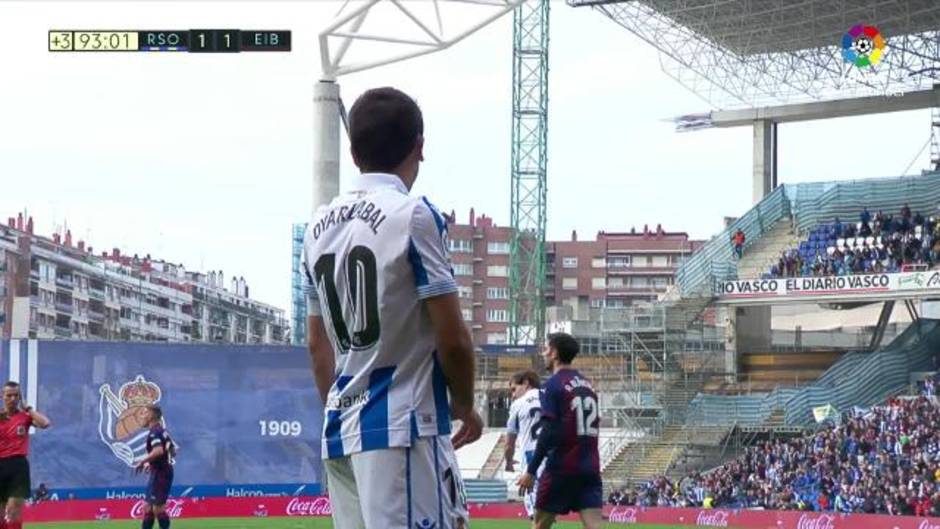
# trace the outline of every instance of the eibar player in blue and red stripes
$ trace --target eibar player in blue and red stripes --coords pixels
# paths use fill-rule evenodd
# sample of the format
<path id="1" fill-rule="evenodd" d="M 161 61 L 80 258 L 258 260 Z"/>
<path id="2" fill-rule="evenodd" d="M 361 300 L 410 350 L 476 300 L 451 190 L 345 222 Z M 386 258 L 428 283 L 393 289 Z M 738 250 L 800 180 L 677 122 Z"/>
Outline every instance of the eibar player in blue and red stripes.
<path id="1" fill-rule="evenodd" d="M 173 464 L 172 459 L 175 455 L 175 445 L 163 425 L 163 411 L 158 405 L 149 405 L 147 409 L 145 419 L 149 430 L 146 442 L 147 455 L 140 461 L 136 468 L 137 472 L 145 471 L 150 473 L 146 494 L 147 505 L 141 524 L 142 529 L 152 529 L 156 521 L 160 529 L 169 529 L 171 521 L 165 508 L 173 481 Z"/>
<path id="2" fill-rule="evenodd" d="M 557 515 L 578 511 L 585 529 L 600 529 L 602 522 L 602 486 L 598 445 L 599 423 L 598 398 L 589 381 L 570 365 L 579 351 L 578 342 L 567 333 L 550 334 L 542 355 L 546 365 L 553 374 L 543 386 L 541 396 L 541 425 L 534 455 L 529 462 L 525 473 L 518 480 L 521 495 L 533 488 L 536 474 L 543 460 L 547 463 L 538 481 L 534 529 L 550 529 Z"/>

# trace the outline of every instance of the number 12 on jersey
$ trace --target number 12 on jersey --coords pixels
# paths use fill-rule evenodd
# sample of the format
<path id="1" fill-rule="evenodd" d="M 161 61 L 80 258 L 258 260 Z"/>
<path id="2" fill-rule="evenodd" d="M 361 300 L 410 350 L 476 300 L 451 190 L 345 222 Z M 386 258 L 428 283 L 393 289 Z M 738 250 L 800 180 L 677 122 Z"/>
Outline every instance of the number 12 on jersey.
<path id="1" fill-rule="evenodd" d="M 599 433 L 596 423 L 598 418 L 598 413 L 596 400 L 591 396 L 574 396 L 571 401 L 571 409 L 575 412 L 577 432 L 577 436 L 588 436 L 597 437 Z"/>

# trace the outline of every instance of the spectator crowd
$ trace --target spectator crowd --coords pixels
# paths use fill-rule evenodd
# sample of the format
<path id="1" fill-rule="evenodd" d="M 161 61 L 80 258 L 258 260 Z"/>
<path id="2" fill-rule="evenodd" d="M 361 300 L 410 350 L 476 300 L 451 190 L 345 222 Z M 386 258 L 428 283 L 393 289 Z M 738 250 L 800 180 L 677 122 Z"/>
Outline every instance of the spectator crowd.
<path id="1" fill-rule="evenodd" d="M 839 425 L 825 428 L 807 437 L 770 441 L 748 448 L 743 456 L 706 474 L 690 474 L 677 481 L 658 477 L 632 490 L 617 490 L 607 498 L 611 504 L 667 507 L 754 508 L 785 510 L 833 511 L 843 513 L 877 513 L 897 515 L 940 516 L 940 434 L 936 427 L 940 422 L 940 407 L 935 397 L 936 385 L 932 378 L 925 386 L 923 396 L 891 399 L 886 405 L 853 412 Z"/>
<path id="2" fill-rule="evenodd" d="M 925 217 L 918 212 L 913 214 L 906 203 L 896 216 L 879 211 L 873 215 L 866 208 L 860 213 L 859 222 L 844 223 L 837 216 L 832 223 L 817 226 L 799 247 L 784 251 L 765 278 L 851 275 L 902 271 L 912 265 L 923 265 L 931 267 L 940 262 L 940 223 L 933 217 Z"/>

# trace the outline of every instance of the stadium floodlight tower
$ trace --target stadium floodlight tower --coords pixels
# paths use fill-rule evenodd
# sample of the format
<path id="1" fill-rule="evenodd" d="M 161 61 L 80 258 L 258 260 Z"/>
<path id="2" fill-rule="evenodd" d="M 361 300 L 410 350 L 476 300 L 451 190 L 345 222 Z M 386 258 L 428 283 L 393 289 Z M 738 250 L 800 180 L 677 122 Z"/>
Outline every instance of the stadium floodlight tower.
<path id="1" fill-rule="evenodd" d="M 719 110 L 676 118 L 679 130 L 750 125 L 754 127 L 754 203 L 760 200 L 776 186 L 776 132 L 778 123 L 918 109 L 940 106 L 940 90 L 934 86 L 940 75 L 940 3 L 936 0 L 804 0 L 784 3 L 777 0 L 647 0 L 641 1 L 567 0 L 571 6 L 590 6 L 659 50 L 663 71 Z"/>
<path id="2" fill-rule="evenodd" d="M 511 11 L 525 0 L 433 0 L 429 1 L 373 0 L 354 2 L 346 0 L 331 24 L 320 33 L 319 37 L 322 72 L 321 80 L 314 86 L 314 165 L 313 210 L 335 198 L 339 190 L 340 122 L 345 116 L 337 80 L 339 76 L 383 66 L 447 49 Z M 366 54 L 354 62 L 348 61 L 350 49 L 354 43 Z"/>

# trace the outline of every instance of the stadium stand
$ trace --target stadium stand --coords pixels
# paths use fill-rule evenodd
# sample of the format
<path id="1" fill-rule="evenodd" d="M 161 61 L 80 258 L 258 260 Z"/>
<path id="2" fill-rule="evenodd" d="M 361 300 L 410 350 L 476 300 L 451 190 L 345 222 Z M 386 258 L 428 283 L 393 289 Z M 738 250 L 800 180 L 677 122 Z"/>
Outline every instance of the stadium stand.
<path id="1" fill-rule="evenodd" d="M 830 223 L 818 225 L 809 232 L 807 239 L 799 242 L 799 246 L 782 252 L 778 260 L 763 277 L 770 278 L 808 276 L 824 276 L 905 271 L 921 265 L 926 268 L 934 266 L 940 256 L 939 227 L 934 217 L 925 217 L 917 211 L 913 213 L 905 204 L 896 216 L 879 211 L 872 215 L 866 208 L 858 216 L 859 222 L 843 222 L 837 217 Z"/>
<path id="2" fill-rule="evenodd" d="M 907 204 L 911 211 L 934 212 L 940 202 L 940 173 L 935 172 L 919 176 L 882 178 L 853 181 L 789 184 L 779 186 L 756 205 L 703 245 L 702 249 L 683 263 L 676 276 L 676 282 L 683 297 L 710 295 L 714 280 L 733 280 L 743 276 L 744 271 L 735 260 L 730 242 L 733 233 L 740 228 L 746 235 L 743 264 L 751 251 L 766 247 L 765 237 L 772 235 L 772 229 L 783 230 L 786 225 L 808 241 L 810 232 L 816 227 L 832 222 L 834 218 L 847 219 L 858 218 L 861 206 L 866 205 L 870 211 L 900 211 L 901 206 Z M 789 237 L 780 236 L 781 246 L 773 253 L 775 257 L 791 246 Z"/>
<path id="3" fill-rule="evenodd" d="M 775 410 L 785 410 L 785 424 L 789 426 L 810 426 L 814 422 L 812 408 L 829 404 L 842 411 L 857 406 L 870 406 L 908 389 L 912 374 L 936 370 L 937 354 L 940 349 L 940 320 L 921 319 L 911 325 L 887 346 L 877 352 L 851 352 L 843 355 L 817 379 L 798 388 L 779 387 L 768 393 L 728 395 L 701 393 L 692 401 L 690 417 L 699 424 L 758 425 L 767 422 Z"/>
<path id="4" fill-rule="evenodd" d="M 932 391 L 928 391 L 929 396 L 891 398 L 883 405 L 867 409 L 855 408 L 840 422 L 810 435 L 786 441 L 778 440 L 750 447 L 743 456 L 707 473 L 690 474 L 675 482 L 661 475 L 632 490 L 619 490 L 611 494 L 609 502 L 621 505 L 664 506 L 692 506 L 877 513 L 899 515 L 940 516 L 940 434 L 934 426 L 940 419 L 940 406 Z M 935 387 L 932 379 L 927 387 Z"/>

